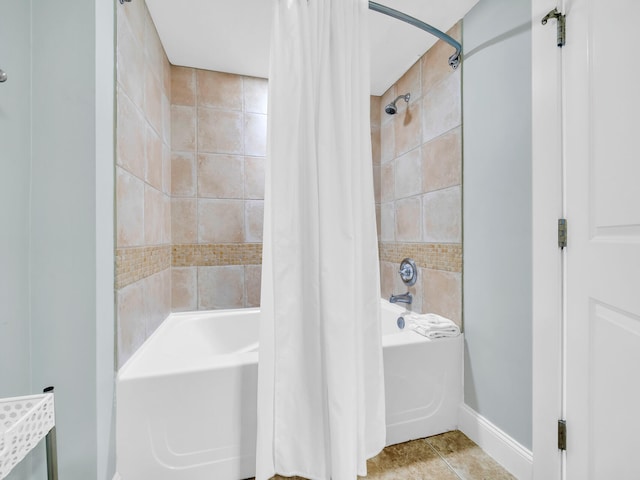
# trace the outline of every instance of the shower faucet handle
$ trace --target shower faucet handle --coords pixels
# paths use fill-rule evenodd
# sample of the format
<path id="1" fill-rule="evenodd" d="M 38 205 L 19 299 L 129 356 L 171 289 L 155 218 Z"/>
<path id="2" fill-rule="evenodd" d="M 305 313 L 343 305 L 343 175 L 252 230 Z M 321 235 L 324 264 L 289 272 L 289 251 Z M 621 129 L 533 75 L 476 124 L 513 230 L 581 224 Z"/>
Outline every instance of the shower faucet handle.
<path id="1" fill-rule="evenodd" d="M 418 270 L 414 260 L 409 258 L 402 259 L 400 266 L 399 273 L 402 280 L 407 286 L 413 286 L 417 280 Z"/>
<path id="2" fill-rule="evenodd" d="M 0 69 L 0 83 L 2 83 L 6 82 L 8 77 L 6 72 L 4 70 Z"/>

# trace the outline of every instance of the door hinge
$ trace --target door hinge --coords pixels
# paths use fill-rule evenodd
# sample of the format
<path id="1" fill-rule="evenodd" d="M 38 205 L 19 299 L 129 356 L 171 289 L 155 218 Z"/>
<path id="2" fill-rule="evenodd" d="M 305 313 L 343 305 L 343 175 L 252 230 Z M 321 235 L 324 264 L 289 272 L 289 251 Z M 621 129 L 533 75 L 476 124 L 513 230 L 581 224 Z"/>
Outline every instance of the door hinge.
<path id="1" fill-rule="evenodd" d="M 567 433 L 566 420 L 558 420 L 558 449 L 561 450 L 566 450 L 566 439 Z"/>
<path id="2" fill-rule="evenodd" d="M 562 218 L 558 220 L 558 247 L 562 249 L 567 246 L 567 220 Z"/>
<path id="3" fill-rule="evenodd" d="M 557 8 L 555 8 L 547 14 L 542 20 L 542 25 L 546 25 L 549 19 L 554 18 L 557 20 L 557 47 L 563 47 L 566 42 L 566 15 L 559 12 Z"/>

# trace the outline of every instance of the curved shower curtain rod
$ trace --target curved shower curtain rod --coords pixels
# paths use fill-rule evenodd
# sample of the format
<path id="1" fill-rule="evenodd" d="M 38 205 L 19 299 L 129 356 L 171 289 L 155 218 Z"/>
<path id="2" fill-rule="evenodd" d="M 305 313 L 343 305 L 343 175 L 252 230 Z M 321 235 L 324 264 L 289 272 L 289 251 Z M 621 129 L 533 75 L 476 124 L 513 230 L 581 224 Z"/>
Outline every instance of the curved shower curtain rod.
<path id="1" fill-rule="evenodd" d="M 410 24 L 427 32 L 441 39 L 451 45 L 456 50 L 454 54 L 450 56 L 448 63 L 453 69 L 457 69 L 461 60 L 461 44 L 445 33 L 430 25 L 404 13 L 381 4 L 369 0 L 369 9 L 389 16 Z"/>

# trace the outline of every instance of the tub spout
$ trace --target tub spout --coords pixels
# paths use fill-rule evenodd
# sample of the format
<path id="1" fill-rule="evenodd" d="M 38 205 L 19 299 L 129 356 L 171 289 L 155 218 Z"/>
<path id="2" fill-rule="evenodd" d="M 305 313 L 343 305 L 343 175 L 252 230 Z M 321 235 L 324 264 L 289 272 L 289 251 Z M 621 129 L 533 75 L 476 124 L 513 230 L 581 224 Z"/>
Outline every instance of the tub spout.
<path id="1" fill-rule="evenodd" d="M 410 305 L 412 302 L 412 296 L 410 292 L 406 292 L 408 293 L 398 295 L 394 295 L 392 294 L 389 300 L 390 303 L 405 303 Z"/>

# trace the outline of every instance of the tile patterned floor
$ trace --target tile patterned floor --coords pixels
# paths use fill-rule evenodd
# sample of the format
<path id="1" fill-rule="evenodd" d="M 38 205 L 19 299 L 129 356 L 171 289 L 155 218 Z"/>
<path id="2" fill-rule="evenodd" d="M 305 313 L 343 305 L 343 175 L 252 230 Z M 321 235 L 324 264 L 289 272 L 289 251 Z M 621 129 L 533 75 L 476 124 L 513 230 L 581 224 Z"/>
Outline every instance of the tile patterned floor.
<path id="1" fill-rule="evenodd" d="M 391 446 L 384 449 L 379 455 L 368 461 L 368 477 L 358 477 L 365 480 L 517 480 L 511 475 L 467 437 L 459 431 L 453 431 L 444 434 Z M 300 477 L 286 477 L 276 476 L 271 480 L 305 480 Z"/>

